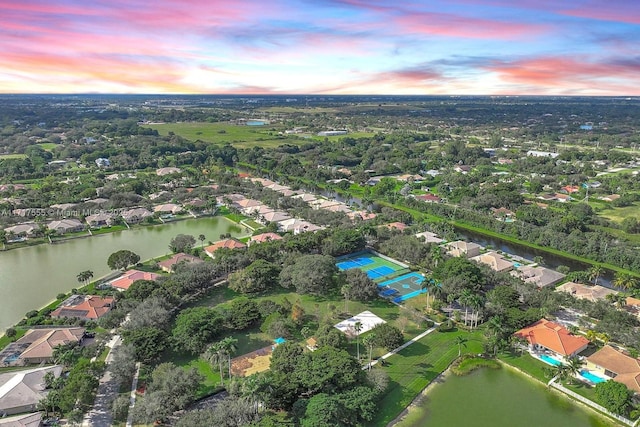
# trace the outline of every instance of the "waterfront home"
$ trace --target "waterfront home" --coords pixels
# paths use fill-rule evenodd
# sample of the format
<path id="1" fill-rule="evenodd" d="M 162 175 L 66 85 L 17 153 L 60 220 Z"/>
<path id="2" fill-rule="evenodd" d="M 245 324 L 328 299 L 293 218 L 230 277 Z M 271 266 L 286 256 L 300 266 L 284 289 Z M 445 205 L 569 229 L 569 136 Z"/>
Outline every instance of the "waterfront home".
<path id="1" fill-rule="evenodd" d="M 555 289 L 556 291 L 569 293 L 578 299 L 585 299 L 594 302 L 605 299 L 607 295 L 614 294 L 618 294 L 618 292 L 612 289 L 606 288 L 599 285 L 588 285 L 572 282 L 568 282 L 559 286 Z"/>
<path id="2" fill-rule="evenodd" d="M 215 258 L 214 254 L 217 250 L 224 249 L 241 249 L 246 248 L 245 244 L 233 238 L 228 238 L 230 239 L 226 239 L 216 242 L 209 246 L 205 247 L 204 251 L 210 258 Z"/>
<path id="3" fill-rule="evenodd" d="M 38 403 L 49 393 L 46 389 L 44 376 L 51 373 L 56 379 L 62 374 L 63 366 L 50 366 L 10 372 L 0 374 L 0 417 L 28 412 L 38 411 Z M 29 425 L 16 423 L 12 426 Z M 39 426 L 39 423 L 34 425 Z"/>
<path id="4" fill-rule="evenodd" d="M 443 242 L 444 242 L 444 240 L 438 237 L 438 235 L 434 233 L 427 231 L 424 232 L 415 234 L 415 237 L 419 239 L 424 241 L 424 243 L 432 243 L 439 244 Z"/>
<path id="5" fill-rule="evenodd" d="M 118 290 L 122 291 L 126 291 L 134 282 L 138 280 L 142 280 L 155 281 L 161 275 L 154 273 L 141 271 L 133 269 L 127 271 L 121 276 L 114 280 L 110 282 L 110 286 Z"/>
<path id="6" fill-rule="evenodd" d="M 242 212 L 246 215 L 251 216 L 260 217 L 264 215 L 275 211 L 275 209 L 263 204 L 261 204 L 261 205 L 249 208 L 248 208 Z"/>
<path id="7" fill-rule="evenodd" d="M 626 310 L 632 314 L 640 318 L 640 299 L 635 298 L 631 297 L 627 297 L 625 300 L 625 310 Z"/>
<path id="8" fill-rule="evenodd" d="M 85 329 L 78 327 L 70 328 L 53 328 L 31 329 L 21 338 L 13 343 L 12 348 L 21 350 L 18 357 L 19 361 L 24 364 L 30 364 L 47 363 L 51 362 L 55 347 L 72 343 L 81 343 L 84 337 Z"/>
<path id="9" fill-rule="evenodd" d="M 565 275 L 554 270 L 540 266 L 523 265 L 511 272 L 511 274 L 522 279 L 525 282 L 534 284 L 540 288 L 557 284 L 564 279 Z"/>
<path id="10" fill-rule="evenodd" d="M 115 215 L 110 213 L 104 212 L 100 212 L 95 214 L 87 216 L 84 220 L 90 225 L 88 226 L 92 227 L 110 226 L 113 222 Z"/>
<path id="11" fill-rule="evenodd" d="M 319 230 L 323 228 L 304 220 L 296 219 L 293 218 L 282 221 L 278 223 L 279 230 L 283 232 L 291 232 L 295 235 L 306 232 L 314 232 Z"/>
<path id="12" fill-rule="evenodd" d="M 155 213 L 166 214 L 175 214 L 181 212 L 182 212 L 183 208 L 179 205 L 172 203 L 168 203 L 164 204 L 158 205 L 154 207 L 154 211 Z"/>
<path id="13" fill-rule="evenodd" d="M 121 214 L 122 218 L 129 224 L 138 223 L 144 220 L 149 217 L 153 217 L 153 213 L 145 208 L 136 208 L 125 211 Z"/>
<path id="14" fill-rule="evenodd" d="M 362 210 L 357 210 L 359 211 L 354 211 L 347 213 L 347 216 L 353 220 L 357 218 L 361 219 L 362 221 L 366 221 L 371 220 L 377 217 L 376 213 L 372 213 Z"/>
<path id="15" fill-rule="evenodd" d="M 307 193 L 303 193 L 296 195 L 292 196 L 292 198 L 300 199 L 306 203 L 309 203 L 314 201 L 318 198 L 313 194 Z"/>
<path id="16" fill-rule="evenodd" d="M 501 255 L 496 252 L 492 251 L 470 258 L 470 259 L 476 262 L 484 264 L 489 266 L 493 270 L 499 272 L 504 272 L 509 271 L 513 269 L 513 263 L 505 258 Z"/>
<path id="17" fill-rule="evenodd" d="M 266 232 L 268 233 L 264 233 L 252 236 L 249 241 L 249 246 L 252 244 L 257 243 L 261 243 L 269 241 L 282 240 L 283 238 L 279 235 L 275 233 L 271 232 Z"/>
<path id="18" fill-rule="evenodd" d="M 115 304 L 115 298 L 108 296 L 105 297 L 89 295 L 73 295 L 67 299 L 56 309 L 49 315 L 53 318 L 75 318 L 87 320 L 97 320 L 111 310 Z"/>
<path id="19" fill-rule="evenodd" d="M 39 228 L 38 224 L 32 223 L 24 223 L 22 224 L 17 224 L 17 225 L 5 228 L 4 230 L 8 235 L 12 234 L 19 237 L 30 236 L 37 232 Z"/>
<path id="20" fill-rule="evenodd" d="M 257 200 L 251 199 L 245 199 L 247 198 L 233 202 L 231 206 L 241 211 L 246 214 L 245 210 L 258 207 L 263 206 L 263 203 Z"/>
<path id="21" fill-rule="evenodd" d="M 203 262 L 203 260 L 195 256 L 183 253 L 177 253 L 170 258 L 166 260 L 162 261 L 158 263 L 159 267 L 164 271 L 169 273 L 173 272 L 178 265 L 182 263 L 199 263 Z"/>
<path id="22" fill-rule="evenodd" d="M 463 256 L 469 258 L 480 255 L 480 251 L 483 247 L 473 242 L 457 241 L 447 243 L 445 247 L 447 254 L 454 257 L 458 257 Z"/>
<path id="23" fill-rule="evenodd" d="M 514 333 L 513 335 L 527 340 L 530 350 L 534 352 L 543 352 L 548 351 L 566 357 L 574 356 L 585 350 L 590 342 L 582 336 L 576 336 L 572 334 L 564 327 L 554 322 L 549 321 L 545 319 L 542 319 Z"/>
<path id="24" fill-rule="evenodd" d="M 273 211 L 265 214 L 257 218 L 256 221 L 261 223 L 266 224 L 270 222 L 274 222 L 278 223 L 287 220 L 291 219 L 291 216 L 287 212 L 281 211 Z"/>
<path id="25" fill-rule="evenodd" d="M 54 220 L 47 224 L 47 229 L 54 231 L 58 234 L 64 234 L 68 233 L 81 231 L 84 229 L 84 225 L 80 221 L 76 219 L 63 219 L 61 220 Z"/>
<path id="26" fill-rule="evenodd" d="M 636 393 L 640 393 L 640 360 L 624 354 L 608 345 L 605 346 L 587 358 L 587 368 L 598 373 L 606 378 L 610 378 L 615 381 L 623 384 L 629 389 Z"/>

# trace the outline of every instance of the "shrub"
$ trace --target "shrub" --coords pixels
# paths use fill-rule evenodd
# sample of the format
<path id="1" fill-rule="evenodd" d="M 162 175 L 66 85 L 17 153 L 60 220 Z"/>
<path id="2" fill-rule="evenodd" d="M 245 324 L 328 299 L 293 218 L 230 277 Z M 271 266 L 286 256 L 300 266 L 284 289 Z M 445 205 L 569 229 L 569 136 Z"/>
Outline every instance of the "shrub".
<path id="1" fill-rule="evenodd" d="M 450 320 L 447 321 L 442 323 L 436 329 L 440 332 L 446 332 L 451 331 L 454 329 L 454 325 L 452 321 Z"/>

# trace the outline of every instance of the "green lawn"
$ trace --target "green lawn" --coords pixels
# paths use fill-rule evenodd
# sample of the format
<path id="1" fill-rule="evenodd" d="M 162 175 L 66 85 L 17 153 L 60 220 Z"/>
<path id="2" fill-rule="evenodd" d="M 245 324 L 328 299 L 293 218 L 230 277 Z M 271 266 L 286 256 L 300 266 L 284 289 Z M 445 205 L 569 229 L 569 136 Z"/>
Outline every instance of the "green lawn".
<path id="1" fill-rule="evenodd" d="M 599 215 L 617 223 L 621 223 L 625 218 L 632 217 L 636 218 L 640 217 L 640 203 L 635 203 L 631 205 L 623 207 L 616 207 L 610 206 L 610 207 L 599 212 Z"/>
<path id="2" fill-rule="evenodd" d="M 524 354 L 501 354 L 497 357 L 504 362 L 530 375 L 534 378 L 546 384 L 551 379 L 547 374 L 547 370 L 552 368 L 550 366 L 539 360 L 531 356 L 529 353 L 525 352 Z"/>
<path id="3" fill-rule="evenodd" d="M 283 144 L 303 144 L 305 141 L 296 137 L 282 136 L 277 133 L 284 129 L 279 126 L 269 125 L 256 127 L 252 126 L 237 125 L 223 122 L 211 123 L 195 122 L 197 123 L 175 123 L 157 124 L 146 126 L 157 131 L 162 135 L 167 135 L 172 132 L 186 139 L 194 141 L 197 140 L 219 144 L 229 143 L 238 148 L 250 148 L 254 146 L 259 146 L 267 148 L 271 148 L 279 146 Z"/>
<path id="4" fill-rule="evenodd" d="M 0 160 L 7 159 L 26 159 L 28 155 L 24 154 L 3 154 L 1 155 L 0 156 Z"/>
<path id="5" fill-rule="evenodd" d="M 371 425 L 376 426 L 385 426 L 403 411 L 420 392 L 434 379 L 449 366 L 452 361 L 457 357 L 458 347 L 455 343 L 456 336 L 463 336 L 467 339 L 466 348 L 461 348 L 464 353 L 478 353 L 482 351 L 482 335 L 480 331 L 468 332 L 461 331 L 445 332 L 439 332 L 435 331 L 400 352 L 387 359 L 388 365 L 384 368 L 390 377 L 390 385 L 382 399 L 382 405 Z"/>
<path id="6" fill-rule="evenodd" d="M 199 388 L 196 395 L 196 399 L 212 394 L 220 389 L 220 376 L 218 368 L 214 369 L 209 363 L 197 356 L 177 352 L 172 349 L 168 349 L 162 354 L 161 362 L 171 362 L 178 366 L 185 368 L 183 369 L 195 368 L 205 379 Z"/>
<path id="7" fill-rule="evenodd" d="M 43 150 L 48 151 L 52 151 L 56 146 L 57 148 L 58 144 L 52 143 L 40 143 L 36 145 L 40 146 Z"/>

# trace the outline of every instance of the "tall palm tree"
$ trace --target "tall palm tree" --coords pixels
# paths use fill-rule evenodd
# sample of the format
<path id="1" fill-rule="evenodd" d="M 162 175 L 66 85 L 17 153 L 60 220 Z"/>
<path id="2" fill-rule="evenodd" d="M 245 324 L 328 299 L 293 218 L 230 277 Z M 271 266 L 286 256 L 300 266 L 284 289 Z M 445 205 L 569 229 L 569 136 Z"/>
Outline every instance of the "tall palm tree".
<path id="1" fill-rule="evenodd" d="M 430 254 L 431 259 L 433 262 L 435 267 L 437 268 L 439 262 L 444 260 L 444 258 L 442 253 L 442 249 L 439 245 L 435 244 L 431 245 Z"/>
<path id="2" fill-rule="evenodd" d="M 599 277 L 603 274 L 604 270 L 600 265 L 594 265 L 588 270 L 589 279 L 594 281 L 594 285 L 597 285 Z"/>
<path id="3" fill-rule="evenodd" d="M 341 291 L 341 292 L 345 299 L 345 310 L 344 308 L 345 313 L 348 313 L 348 297 L 350 293 L 351 289 L 351 285 L 347 284 L 346 284 L 342 286 Z"/>
<path id="4" fill-rule="evenodd" d="M 359 342 L 359 335 L 363 328 L 362 323 L 358 321 L 354 323 L 354 329 L 356 333 L 357 354 L 357 359 L 360 364 Z"/>
<path id="5" fill-rule="evenodd" d="M 477 327 L 480 310 L 484 305 L 483 298 L 477 294 L 473 294 L 470 299 L 469 302 L 471 306 L 472 310 L 472 320 L 474 323 L 472 329 Z"/>
<path id="6" fill-rule="evenodd" d="M 204 234 L 200 234 L 197 239 L 201 241 L 201 249 L 204 245 L 204 242 L 206 239 L 205 235 Z"/>
<path id="7" fill-rule="evenodd" d="M 376 336 L 373 332 L 363 337 L 363 344 L 367 349 L 368 347 L 368 369 L 371 370 L 372 356 L 372 350 L 375 345 Z"/>
<path id="8" fill-rule="evenodd" d="M 458 346 L 458 357 L 462 356 L 461 355 L 461 348 L 464 347 L 466 348 L 466 343 L 468 340 L 462 336 L 457 336 L 455 340 L 455 342 Z"/>
<path id="9" fill-rule="evenodd" d="M 224 362 L 225 350 L 222 342 L 216 342 L 210 346 L 203 355 L 202 357 L 206 360 L 213 366 L 218 365 L 220 372 L 221 383 L 224 387 L 224 379 L 223 366 Z"/>
<path id="10" fill-rule="evenodd" d="M 553 375 L 559 379 L 561 381 L 563 381 L 567 379 L 569 375 L 569 371 L 567 365 L 561 364 L 557 364 L 553 369 Z"/>
<path id="11" fill-rule="evenodd" d="M 468 289 L 463 289 L 459 298 L 459 302 L 465 307 L 465 319 L 464 317 L 465 326 L 467 326 L 468 310 L 471 300 L 473 296 L 472 292 Z"/>
<path id="12" fill-rule="evenodd" d="M 582 367 L 583 363 L 579 358 L 574 356 L 575 357 L 570 357 L 566 359 L 568 363 L 566 365 L 567 370 L 570 381 L 573 382 L 574 377 L 577 376 L 580 371 Z"/>
<path id="13" fill-rule="evenodd" d="M 222 345 L 227 356 L 228 366 L 228 373 L 230 379 L 231 377 L 231 354 L 237 352 L 237 346 L 238 340 L 234 338 L 230 337 L 225 337 L 221 342 Z"/>

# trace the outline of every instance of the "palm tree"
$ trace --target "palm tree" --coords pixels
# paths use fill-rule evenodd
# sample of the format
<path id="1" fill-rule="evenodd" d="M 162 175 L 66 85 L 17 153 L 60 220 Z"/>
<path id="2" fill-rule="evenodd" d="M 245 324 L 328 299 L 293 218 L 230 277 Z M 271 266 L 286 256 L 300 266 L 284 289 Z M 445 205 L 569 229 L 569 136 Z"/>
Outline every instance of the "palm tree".
<path id="1" fill-rule="evenodd" d="M 200 234 L 197 239 L 201 241 L 201 248 L 202 246 L 203 248 L 204 242 L 206 239 L 205 235 L 204 234 Z"/>
<path id="2" fill-rule="evenodd" d="M 439 262 L 443 260 L 442 248 L 439 245 L 435 244 L 431 247 L 430 253 L 431 259 L 433 262 L 435 267 L 437 268 Z"/>
<path id="3" fill-rule="evenodd" d="M 566 359 L 568 363 L 567 363 L 566 367 L 568 372 L 568 374 L 570 377 L 570 381 L 573 382 L 573 378 L 578 375 L 582 367 L 583 363 L 578 357 L 573 356 Z"/>
<path id="4" fill-rule="evenodd" d="M 455 342 L 458 346 L 458 357 L 462 356 L 461 355 L 461 348 L 464 347 L 466 348 L 466 343 L 468 340 L 462 336 L 457 336 L 455 340 Z"/>
<path id="5" fill-rule="evenodd" d="M 478 327 L 477 326 L 480 310 L 484 306 L 484 302 L 481 296 L 477 294 L 473 294 L 469 299 L 469 303 L 472 309 L 472 320 L 474 323 L 472 326 L 472 328 Z"/>
<path id="6" fill-rule="evenodd" d="M 211 345 L 205 352 L 202 357 L 206 360 L 213 366 L 218 365 L 220 371 L 221 383 L 223 387 L 224 385 L 223 364 L 225 352 L 222 342 L 218 342 Z"/>
<path id="7" fill-rule="evenodd" d="M 228 374 L 231 379 L 231 357 L 230 359 L 231 354 L 237 352 L 237 344 L 238 340 L 234 338 L 230 337 L 225 337 L 221 342 L 222 345 L 227 356 L 228 364 Z"/>
<path id="8" fill-rule="evenodd" d="M 598 285 L 598 280 L 604 271 L 604 269 L 599 265 L 594 265 L 589 269 L 588 273 L 589 277 L 590 280 L 594 280 L 594 285 Z"/>
<path id="9" fill-rule="evenodd" d="M 632 275 L 628 273 L 621 272 L 617 273 L 616 272 L 613 282 L 615 286 L 625 291 L 631 290 L 637 286 L 637 279 Z"/>
<path id="10" fill-rule="evenodd" d="M 368 365 L 368 369 L 371 370 L 372 356 L 372 350 L 375 345 L 375 342 L 376 336 L 373 332 L 363 337 L 363 345 L 368 348 L 369 352 L 368 353 L 369 360 Z"/>
<path id="11" fill-rule="evenodd" d="M 363 328 L 362 323 L 358 321 L 354 323 L 354 329 L 356 333 L 357 353 L 357 358 L 358 362 L 360 362 L 359 343 L 359 335 Z"/>
<path id="12" fill-rule="evenodd" d="M 465 316 L 464 320 L 465 326 L 467 326 L 468 310 L 471 299 L 473 295 L 471 291 L 468 289 L 463 289 L 460 297 L 459 298 L 459 302 L 463 305 L 465 306 Z"/>
<path id="13" fill-rule="evenodd" d="M 434 300 L 440 300 L 444 294 L 444 292 L 441 287 L 437 284 L 435 284 L 431 287 L 430 292 L 432 296 L 433 296 Z"/>
<path id="14" fill-rule="evenodd" d="M 608 294 L 606 297 L 607 300 L 616 305 L 616 307 L 621 309 L 625 307 L 626 303 L 626 299 L 627 297 L 624 293 L 621 293 L 617 294 Z"/>
<path id="15" fill-rule="evenodd" d="M 553 369 L 553 373 L 554 377 L 556 377 L 561 381 L 562 381 L 566 380 L 569 375 L 569 371 L 567 366 L 563 364 L 557 364 Z"/>
<path id="16" fill-rule="evenodd" d="M 351 288 L 352 287 L 348 284 L 342 285 L 341 292 L 345 299 L 345 313 L 348 313 L 348 298 Z"/>

